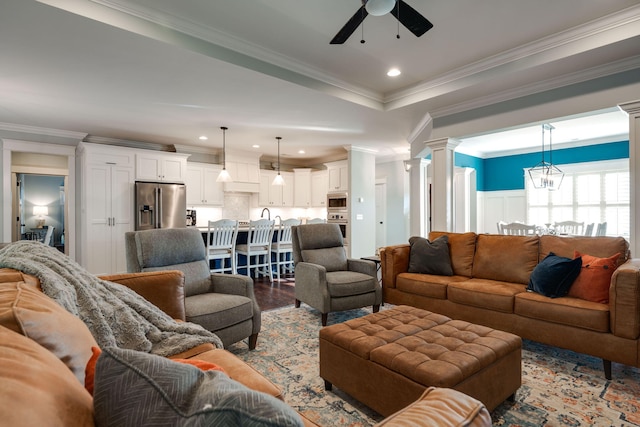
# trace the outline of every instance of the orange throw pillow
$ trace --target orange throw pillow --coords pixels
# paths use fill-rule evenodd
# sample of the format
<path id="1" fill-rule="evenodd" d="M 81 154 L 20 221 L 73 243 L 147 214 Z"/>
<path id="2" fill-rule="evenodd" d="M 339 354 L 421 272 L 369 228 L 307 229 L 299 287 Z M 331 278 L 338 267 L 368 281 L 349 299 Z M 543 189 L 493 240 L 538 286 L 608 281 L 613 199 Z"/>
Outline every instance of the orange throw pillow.
<path id="1" fill-rule="evenodd" d="M 101 353 L 101 349 L 97 347 L 92 347 L 92 356 L 87 364 L 85 371 L 85 387 L 90 394 L 93 396 L 95 372 L 97 361 Z M 196 359 L 169 359 L 175 362 L 192 365 L 204 371 L 212 370 L 216 370 L 227 373 L 223 368 L 213 363 Z"/>
<path id="2" fill-rule="evenodd" d="M 578 257 L 582 257 L 582 267 L 579 275 L 572 285 L 569 291 L 568 296 L 599 303 L 608 303 L 609 299 L 609 289 L 612 276 L 617 267 L 617 260 L 622 254 L 618 253 L 608 258 L 599 258 L 574 251 L 574 259 Z"/>

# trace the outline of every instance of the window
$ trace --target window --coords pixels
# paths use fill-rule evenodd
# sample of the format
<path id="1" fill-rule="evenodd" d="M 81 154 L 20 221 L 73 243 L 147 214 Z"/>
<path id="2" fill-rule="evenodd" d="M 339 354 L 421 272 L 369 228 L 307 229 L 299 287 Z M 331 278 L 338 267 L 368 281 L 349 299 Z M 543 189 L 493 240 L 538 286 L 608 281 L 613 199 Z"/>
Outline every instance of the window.
<path id="1" fill-rule="evenodd" d="M 555 191 L 534 188 L 525 170 L 525 184 L 527 204 L 527 223 L 548 226 L 556 222 L 572 220 L 589 224 L 594 223 L 594 234 L 598 223 L 607 222 L 606 235 L 622 236 L 628 239 L 630 234 L 630 180 L 628 160 L 624 160 L 564 165 L 559 167 L 565 174 L 559 190 Z"/>

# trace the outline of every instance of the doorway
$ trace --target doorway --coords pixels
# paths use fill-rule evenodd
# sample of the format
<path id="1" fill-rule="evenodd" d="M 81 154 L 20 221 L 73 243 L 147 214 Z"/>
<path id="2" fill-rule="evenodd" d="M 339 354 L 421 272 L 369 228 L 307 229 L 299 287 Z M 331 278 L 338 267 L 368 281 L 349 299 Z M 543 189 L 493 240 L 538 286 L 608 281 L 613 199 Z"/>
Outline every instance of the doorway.
<path id="1" fill-rule="evenodd" d="M 376 254 L 378 254 L 379 248 L 386 246 L 386 214 L 387 216 L 386 208 L 387 204 L 386 199 L 386 181 L 377 181 L 375 187 L 375 213 L 376 227 L 375 225 Z"/>
<path id="2" fill-rule="evenodd" d="M 49 175 L 18 173 L 13 173 L 16 184 L 13 210 L 16 218 L 15 240 L 38 240 L 48 245 L 53 246 L 64 252 L 65 196 L 65 185 L 66 175 Z"/>

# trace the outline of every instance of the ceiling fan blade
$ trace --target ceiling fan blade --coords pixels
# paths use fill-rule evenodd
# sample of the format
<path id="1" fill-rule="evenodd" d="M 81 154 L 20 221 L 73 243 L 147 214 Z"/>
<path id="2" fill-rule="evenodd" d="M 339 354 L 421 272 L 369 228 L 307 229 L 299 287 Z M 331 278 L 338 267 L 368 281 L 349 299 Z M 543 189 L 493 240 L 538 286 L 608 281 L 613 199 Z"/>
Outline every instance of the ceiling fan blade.
<path id="1" fill-rule="evenodd" d="M 418 12 L 402 0 L 398 0 L 398 7 L 393 8 L 390 13 L 399 20 L 401 24 L 402 24 L 417 37 L 419 37 L 432 28 L 434 25 Z"/>
<path id="2" fill-rule="evenodd" d="M 363 21 L 368 14 L 366 10 L 364 4 L 350 19 L 342 28 L 331 41 L 330 44 L 343 44 L 351 35 L 358 27 Z"/>

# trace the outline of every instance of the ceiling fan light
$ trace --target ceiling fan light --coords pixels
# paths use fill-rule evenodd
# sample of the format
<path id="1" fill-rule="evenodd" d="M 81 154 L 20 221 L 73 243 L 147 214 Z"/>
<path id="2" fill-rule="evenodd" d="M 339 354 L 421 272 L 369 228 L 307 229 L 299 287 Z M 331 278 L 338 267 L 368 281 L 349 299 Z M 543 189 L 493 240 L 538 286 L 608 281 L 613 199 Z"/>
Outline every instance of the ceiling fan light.
<path id="1" fill-rule="evenodd" d="M 365 7 L 366 11 L 371 15 L 376 16 L 381 16 L 386 14 L 390 12 L 394 7 L 396 3 L 396 0 L 367 0 Z"/>

